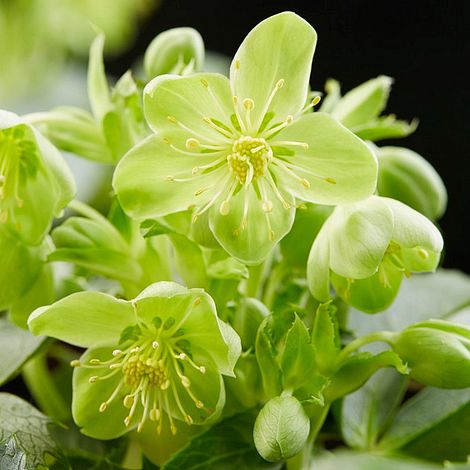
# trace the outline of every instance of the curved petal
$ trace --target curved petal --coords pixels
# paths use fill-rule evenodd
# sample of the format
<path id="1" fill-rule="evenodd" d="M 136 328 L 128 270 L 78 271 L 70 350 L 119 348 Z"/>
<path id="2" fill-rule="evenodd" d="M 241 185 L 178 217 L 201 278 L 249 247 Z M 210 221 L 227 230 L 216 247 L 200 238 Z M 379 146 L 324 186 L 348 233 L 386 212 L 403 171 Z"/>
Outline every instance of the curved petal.
<path id="1" fill-rule="evenodd" d="M 267 112 L 274 113 L 272 121 L 274 123 L 285 120 L 288 115 L 294 115 L 302 109 L 306 102 L 312 61 L 317 39 L 316 32 L 307 22 L 297 15 L 291 12 L 284 12 L 266 19 L 257 25 L 247 36 L 239 48 L 231 64 L 230 77 L 233 95 L 238 97 L 238 102 L 242 103 L 244 99 L 253 99 L 254 107 L 251 111 L 252 128 L 255 132 L 261 124 Z M 274 90 L 277 90 L 270 104 L 270 97 Z M 283 86 L 279 88 L 278 82 L 283 79 Z"/>
<path id="2" fill-rule="evenodd" d="M 232 98 L 228 79 L 222 75 L 213 73 L 206 73 L 192 75 L 188 77 L 182 77 L 175 75 L 165 75 L 154 78 L 144 89 L 144 110 L 147 121 L 155 133 L 164 130 L 172 130 L 179 127 L 186 130 L 187 138 L 195 138 L 207 143 L 211 141 L 224 141 L 223 135 L 203 119 L 208 118 L 215 119 L 229 129 L 233 129 L 230 118 L 233 113 Z"/>
<path id="3" fill-rule="evenodd" d="M 102 376 L 109 373 L 109 369 L 101 368 L 87 368 L 79 367 L 74 369 L 73 382 L 73 389 L 72 412 L 74 420 L 81 429 L 82 434 L 99 439 L 114 439 L 124 434 L 137 425 L 142 414 L 142 407 L 139 402 L 130 427 L 125 427 L 124 420 L 130 411 L 123 405 L 123 399 L 127 391 L 127 387 L 122 387 L 115 398 L 110 402 L 104 412 L 100 412 L 100 405 L 109 399 L 123 378 L 121 372 L 109 378 L 90 383 L 89 379 L 93 376 Z M 80 359 L 80 363 L 89 363 L 90 359 L 108 360 L 112 355 L 113 347 L 106 348 L 95 348 L 87 350 Z"/>
<path id="4" fill-rule="evenodd" d="M 230 255 L 247 264 L 257 264 L 263 261 L 273 248 L 289 231 L 293 224 L 295 212 L 292 199 L 283 193 L 282 197 L 289 203 L 289 208 L 285 208 L 271 185 L 263 179 L 258 186 L 258 190 L 261 186 L 265 194 L 265 198 L 272 206 L 272 211 L 266 212 L 263 208 L 263 199 L 260 193 L 256 191 L 254 185 L 243 186 L 230 200 L 230 209 L 226 215 L 222 215 L 219 210 L 220 204 L 226 196 L 222 195 L 219 200 L 211 209 L 209 216 L 209 225 L 216 239 Z"/>
<path id="5" fill-rule="evenodd" d="M 336 208 L 329 220 L 330 268 L 336 273 L 346 278 L 359 279 L 370 277 L 377 271 L 392 238 L 393 228 L 393 213 L 381 198 L 374 196 L 358 203 L 342 205 Z"/>
<path id="6" fill-rule="evenodd" d="M 443 248 L 443 241 L 442 236 L 439 231 L 432 222 L 420 213 L 400 202 L 390 198 L 382 198 L 390 208 L 393 213 L 394 223 L 393 240 L 406 248 L 421 247 L 428 249 L 436 253 L 440 253 Z"/>
<path id="7" fill-rule="evenodd" d="M 127 327 L 138 323 L 130 303 L 100 292 L 88 291 L 75 293 L 58 301 L 51 305 L 38 308 L 29 316 L 28 323 L 30 331 L 35 335 L 44 335 L 56 338 L 71 344 L 82 347 L 96 346 L 117 343 L 123 330 Z"/>
<path id="8" fill-rule="evenodd" d="M 307 282 L 310 291 L 315 298 L 321 302 L 327 302 L 330 298 L 330 291 L 329 286 L 330 280 L 329 257 L 329 244 L 328 240 L 329 234 L 329 219 L 326 220 L 314 241 L 307 262 Z"/>
<path id="9" fill-rule="evenodd" d="M 287 162 L 291 172 L 280 166 L 271 165 L 275 170 L 280 181 L 297 197 L 306 201 L 329 205 L 333 205 L 358 201 L 372 195 L 376 187 L 377 173 L 377 159 L 366 144 L 334 119 L 324 113 L 311 113 L 303 116 L 271 139 L 268 143 L 272 146 L 275 157 L 282 156 L 282 160 Z M 283 152 L 284 143 L 293 141 L 308 144 L 308 149 L 304 149 L 300 146 L 290 147 L 295 151 L 294 155 L 282 155 L 289 152 Z M 293 177 L 292 172 L 298 175 Z"/>
<path id="10" fill-rule="evenodd" d="M 220 188 L 217 183 L 221 182 L 228 173 L 227 168 L 223 165 L 208 173 L 196 172 L 195 168 L 211 164 L 217 160 L 223 160 L 224 154 L 195 153 L 194 156 L 182 154 L 169 145 L 168 142 L 178 149 L 184 149 L 186 138 L 183 130 L 173 130 L 149 137 L 131 149 L 119 163 L 114 174 L 113 187 L 124 210 L 131 216 L 138 219 L 157 217 L 185 210 L 189 207 L 204 205 Z"/>

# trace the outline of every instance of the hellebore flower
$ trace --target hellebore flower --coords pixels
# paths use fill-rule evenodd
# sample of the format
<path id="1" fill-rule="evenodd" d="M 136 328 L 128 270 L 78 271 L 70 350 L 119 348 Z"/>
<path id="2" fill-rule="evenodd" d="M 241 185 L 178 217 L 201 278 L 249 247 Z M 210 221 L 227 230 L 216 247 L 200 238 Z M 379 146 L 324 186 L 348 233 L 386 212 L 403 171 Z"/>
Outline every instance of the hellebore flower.
<path id="1" fill-rule="evenodd" d="M 75 190 L 74 180 L 59 151 L 31 126 L 25 123 L 15 114 L 0 110 L 0 223 L 9 227 L 10 231 L 14 230 L 25 243 L 38 245 L 49 230 L 53 218 L 58 215 L 73 197 Z"/>
<path id="2" fill-rule="evenodd" d="M 377 162 L 371 150 L 358 138 L 327 114 L 310 112 L 318 98 L 307 104 L 311 64 L 316 42 L 316 33 L 310 25 L 293 13 L 285 12 L 267 19 L 252 30 L 241 45 L 231 64 L 230 79 L 218 74 L 198 74 L 187 77 L 168 75 L 157 77 L 148 84 L 144 92 L 144 110 L 148 123 L 155 133 L 129 151 L 116 169 L 113 185 L 123 208 L 131 216 L 137 219 L 157 217 L 194 208 L 193 224 L 207 211 L 209 226 L 216 239 L 229 254 L 249 264 L 260 263 L 292 226 L 297 200 L 330 205 L 360 200 L 371 195 L 376 186 Z"/>
<path id="3" fill-rule="evenodd" d="M 224 405 L 225 399 L 224 385 L 221 374 L 233 376 L 233 368 L 241 350 L 240 340 L 232 328 L 218 320 L 213 300 L 201 289 L 188 289 L 172 282 L 159 282 L 149 286 L 131 301 L 120 300 L 99 292 L 79 292 L 48 306 L 42 307 L 31 314 L 28 323 L 31 333 L 51 336 L 77 346 L 88 348 L 81 358 L 71 362 L 74 367 L 72 412 L 75 420 L 84 434 L 101 439 L 115 438 L 132 429 L 161 432 L 164 425 L 175 435 L 179 421 L 187 425 L 202 425 L 218 417 Z"/>
<path id="4" fill-rule="evenodd" d="M 329 285 L 331 281 L 338 295 L 346 302 L 363 311 L 371 313 L 383 310 L 392 303 L 397 293 L 404 275 L 408 277 L 413 272 L 433 271 L 437 266 L 443 246 L 442 236 L 435 226 L 424 216 L 400 202 L 389 198 L 374 196 L 357 203 L 338 206 L 322 227 L 311 248 L 307 266 L 307 275 L 309 287 L 314 297 L 323 303 L 330 299 Z"/>

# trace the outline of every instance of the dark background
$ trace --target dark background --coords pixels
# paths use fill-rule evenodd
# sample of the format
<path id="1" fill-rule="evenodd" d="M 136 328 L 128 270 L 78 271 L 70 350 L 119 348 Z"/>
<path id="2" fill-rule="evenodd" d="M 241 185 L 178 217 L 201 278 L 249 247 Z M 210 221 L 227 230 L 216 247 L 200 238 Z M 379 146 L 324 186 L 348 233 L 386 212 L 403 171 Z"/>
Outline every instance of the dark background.
<path id="1" fill-rule="evenodd" d="M 137 42 L 131 50 L 108 64 L 111 73 L 122 74 L 144 50 L 153 37 L 161 31 L 178 26 L 192 26 L 202 33 L 207 49 L 223 53 L 231 57 L 249 30 L 266 17 L 284 10 L 291 10 L 299 14 L 314 26 L 319 38 L 315 55 L 311 83 L 314 89 L 321 90 L 326 79 L 330 77 L 338 79 L 346 91 L 366 80 L 381 74 L 389 75 L 395 79 L 388 110 L 403 119 L 420 118 L 420 124 L 415 134 L 405 139 L 393 141 L 391 145 L 402 145 L 418 152 L 431 162 L 443 178 L 449 193 L 449 201 L 447 213 L 440 222 L 446 242 L 445 267 L 462 269 L 470 273 L 470 251 L 467 241 L 467 231 L 470 226 L 470 164 L 470 78 L 467 70 L 470 57 L 470 0 L 439 1 L 435 0 L 311 0 L 307 2 L 291 1 L 227 1 L 165 0 L 152 17 L 142 24 Z"/>

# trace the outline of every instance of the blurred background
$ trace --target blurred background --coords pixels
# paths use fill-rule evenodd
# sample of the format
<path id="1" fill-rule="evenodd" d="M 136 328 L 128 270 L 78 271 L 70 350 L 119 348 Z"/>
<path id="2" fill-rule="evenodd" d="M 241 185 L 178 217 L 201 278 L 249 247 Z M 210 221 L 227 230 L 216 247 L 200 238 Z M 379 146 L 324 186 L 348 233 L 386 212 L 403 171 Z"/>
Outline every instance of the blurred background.
<path id="1" fill-rule="evenodd" d="M 210 67 L 224 70 L 228 63 L 224 56 L 231 57 L 249 30 L 267 16 L 288 9 L 298 13 L 314 26 L 319 36 L 311 83 L 314 90 L 322 90 L 327 78 L 339 79 L 345 92 L 368 79 L 383 74 L 393 77 L 395 82 L 386 112 L 394 112 L 400 119 L 418 118 L 420 123 L 416 133 L 403 140 L 390 141 L 391 145 L 402 145 L 418 152 L 432 163 L 444 180 L 449 193 L 448 211 L 440 222 L 447 245 L 444 266 L 470 272 L 470 251 L 467 234 L 470 229 L 470 132 L 470 83 L 468 69 L 470 58 L 470 2 L 463 0 L 396 0 L 392 2 L 366 0 L 257 1 L 222 2 L 181 0 L 0 0 L 0 107 L 22 113 L 48 109 L 58 105 L 87 106 L 86 87 L 86 66 L 88 47 L 95 33 L 91 23 L 105 32 L 107 37 L 106 63 L 108 72 L 117 77 L 136 64 L 150 42 L 160 31 L 179 26 L 193 26 L 203 35 L 207 50 L 214 52 L 209 57 Z"/>

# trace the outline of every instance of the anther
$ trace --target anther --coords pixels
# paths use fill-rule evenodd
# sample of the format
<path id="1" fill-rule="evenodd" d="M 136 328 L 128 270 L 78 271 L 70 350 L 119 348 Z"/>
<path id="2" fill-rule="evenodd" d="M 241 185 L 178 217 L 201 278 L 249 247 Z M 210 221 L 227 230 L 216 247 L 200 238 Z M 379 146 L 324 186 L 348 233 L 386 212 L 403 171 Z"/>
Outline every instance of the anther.
<path id="1" fill-rule="evenodd" d="M 267 200 L 266 200 L 262 202 L 262 210 L 265 212 L 271 212 L 273 208 L 273 205 L 271 201 Z"/>
<path id="2" fill-rule="evenodd" d="M 130 350 L 130 353 L 136 353 L 140 351 L 140 350 L 139 346 L 138 346 L 134 347 L 134 348 Z"/>
<path id="3" fill-rule="evenodd" d="M 206 372 L 206 368 L 203 366 L 201 366 L 200 365 L 199 370 L 202 374 L 205 374 Z"/>
<path id="4" fill-rule="evenodd" d="M 206 191 L 207 191 L 208 188 L 201 188 L 199 189 L 194 192 L 194 196 L 198 196 L 202 194 Z"/>
<path id="5" fill-rule="evenodd" d="M 126 395 L 123 401 L 124 406 L 127 408 L 131 408 L 134 402 L 134 397 L 130 395 Z"/>
<path id="6" fill-rule="evenodd" d="M 182 385 L 186 388 L 189 388 L 191 384 L 190 380 L 185 376 L 181 376 L 181 381 Z"/>
<path id="7" fill-rule="evenodd" d="M 107 402 L 103 402 L 103 404 L 102 402 L 99 408 L 99 412 L 101 412 L 101 413 L 105 411 L 107 408 Z"/>
<path id="8" fill-rule="evenodd" d="M 175 124 L 179 123 L 178 122 L 178 120 L 173 116 L 168 116 L 167 119 L 171 122 Z"/>
<path id="9" fill-rule="evenodd" d="M 177 355 L 176 358 L 183 360 L 185 360 L 187 356 L 186 355 L 185 353 L 181 353 Z"/>
<path id="10" fill-rule="evenodd" d="M 112 354 L 115 357 L 120 356 L 122 353 L 122 351 L 118 349 L 117 349 L 113 351 Z"/>
<path id="11" fill-rule="evenodd" d="M 165 180 L 170 181 L 174 181 L 175 177 L 174 179 L 174 176 L 169 175 L 165 177 Z"/>
<path id="12" fill-rule="evenodd" d="M 195 405 L 198 409 L 204 408 L 204 403 L 202 401 L 198 400 L 196 400 Z"/>
<path id="13" fill-rule="evenodd" d="M 185 420 L 188 425 L 192 425 L 193 423 L 193 418 L 189 415 L 185 415 Z"/>
<path id="14" fill-rule="evenodd" d="M 202 298 L 198 297 L 194 300 L 194 306 L 196 306 L 200 304 L 201 303 L 201 299 Z"/>
<path id="15" fill-rule="evenodd" d="M 170 381 L 168 379 L 163 383 L 162 383 L 160 387 L 162 391 L 163 390 L 167 390 L 168 389 L 170 385 Z"/>
<path id="16" fill-rule="evenodd" d="M 98 376 L 91 376 L 88 381 L 90 382 L 88 383 L 96 383 L 98 379 Z"/>
<path id="17" fill-rule="evenodd" d="M 237 71 L 238 69 L 239 71 L 240 67 L 241 64 L 239 59 L 237 59 L 236 61 L 235 59 L 234 66 Z"/>
<path id="18" fill-rule="evenodd" d="M 137 431 L 139 434 L 142 430 L 144 425 L 144 422 L 139 422 L 137 429 Z"/>
<path id="19" fill-rule="evenodd" d="M 312 106 L 315 106 L 320 103 L 321 99 L 321 96 L 318 95 L 316 96 L 312 99 L 311 105 L 312 103 Z"/>
<path id="20" fill-rule="evenodd" d="M 174 435 L 176 435 L 177 431 L 177 429 L 175 425 L 173 424 L 171 424 L 170 427 L 171 433 Z"/>
<path id="21" fill-rule="evenodd" d="M 202 78 L 201 81 L 202 85 L 207 88 L 209 87 L 209 84 L 207 80 Z"/>
<path id="22" fill-rule="evenodd" d="M 418 255 L 424 260 L 427 260 L 429 258 L 429 254 L 426 250 L 422 248 L 418 248 L 417 251 Z"/>
<path id="23" fill-rule="evenodd" d="M 90 359 L 89 363 L 93 365 L 101 364 L 100 363 L 101 361 L 99 359 L 95 358 L 91 359 Z"/>
<path id="24" fill-rule="evenodd" d="M 280 79 L 276 84 L 276 88 L 279 89 L 283 87 L 285 82 L 285 80 L 284 79 Z"/>
<path id="25" fill-rule="evenodd" d="M 224 200 L 220 205 L 219 210 L 220 214 L 224 216 L 228 215 L 230 210 L 230 204 L 228 200 Z"/>
<path id="26" fill-rule="evenodd" d="M 185 143 L 187 150 L 196 149 L 199 147 L 200 143 L 197 139 L 193 138 L 188 138 Z"/>
<path id="27" fill-rule="evenodd" d="M 250 110 L 253 109 L 255 105 L 254 101 L 250 98 L 245 98 L 243 101 L 243 105 L 246 110 Z"/>
<path id="28" fill-rule="evenodd" d="M 70 363 L 71 367 L 80 367 L 81 364 L 79 360 L 72 360 Z"/>
<path id="29" fill-rule="evenodd" d="M 131 421 L 131 418 L 132 417 L 128 416 L 124 419 L 124 423 L 127 428 L 129 426 Z"/>
<path id="30" fill-rule="evenodd" d="M 325 177 L 325 181 L 331 184 L 337 184 L 336 180 L 332 178 L 328 177 L 326 179 Z"/>
<path id="31" fill-rule="evenodd" d="M 157 349 L 159 347 L 159 343 L 157 341 L 153 341 L 152 343 L 152 347 L 153 349 Z"/>
<path id="32" fill-rule="evenodd" d="M 116 369 L 120 368 L 123 365 L 119 363 L 115 364 L 112 364 L 108 367 L 113 370 Z"/>
<path id="33" fill-rule="evenodd" d="M 307 189 L 311 188 L 310 187 L 310 185 L 309 181 L 304 178 L 303 177 L 300 181 L 303 186 Z"/>
<path id="34" fill-rule="evenodd" d="M 149 415 L 151 421 L 158 421 L 160 418 L 160 412 L 159 410 L 154 408 L 155 409 L 151 409 Z"/>
<path id="35" fill-rule="evenodd" d="M 271 229 L 270 228 L 268 235 L 269 240 L 272 241 L 274 240 L 274 231 Z"/>

